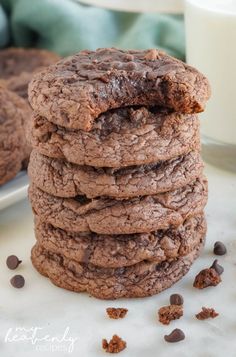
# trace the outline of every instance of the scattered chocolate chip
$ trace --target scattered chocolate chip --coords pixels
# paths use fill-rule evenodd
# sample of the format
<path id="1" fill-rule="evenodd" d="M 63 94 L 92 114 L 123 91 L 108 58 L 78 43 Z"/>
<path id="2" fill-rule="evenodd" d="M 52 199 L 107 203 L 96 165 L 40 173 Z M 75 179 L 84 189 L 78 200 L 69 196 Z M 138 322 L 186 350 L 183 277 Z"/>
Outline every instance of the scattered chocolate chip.
<path id="1" fill-rule="evenodd" d="M 219 314 L 212 308 L 208 308 L 202 307 L 202 309 L 199 313 L 195 315 L 198 320 L 204 320 L 210 318 L 214 318 L 218 316 Z"/>
<path id="2" fill-rule="evenodd" d="M 178 342 L 185 339 L 185 335 L 183 331 L 179 329 L 174 329 L 169 335 L 165 335 L 164 338 L 166 342 L 173 343 Z"/>
<path id="3" fill-rule="evenodd" d="M 170 297 L 170 304 L 173 305 L 183 305 L 184 301 L 183 296 L 179 294 L 172 294 Z"/>
<path id="4" fill-rule="evenodd" d="M 12 277 L 10 281 L 11 285 L 16 288 L 22 288 L 25 284 L 25 280 L 23 276 L 21 275 L 16 275 Z"/>
<path id="5" fill-rule="evenodd" d="M 218 261 L 217 259 L 215 260 L 214 261 L 211 267 L 209 267 L 213 269 L 220 275 L 224 272 L 224 268 L 220 265 L 219 266 Z"/>
<path id="6" fill-rule="evenodd" d="M 126 315 L 128 311 L 128 309 L 124 308 L 107 308 L 106 311 L 108 315 L 111 319 L 115 319 L 124 318 Z"/>
<path id="7" fill-rule="evenodd" d="M 160 308 L 158 312 L 159 320 L 162 324 L 167 325 L 173 320 L 179 319 L 182 315 L 183 317 L 183 306 L 181 305 L 171 305 L 167 306 L 163 306 L 162 308 Z"/>
<path id="8" fill-rule="evenodd" d="M 22 261 L 18 259 L 18 257 L 14 255 L 11 255 L 7 257 L 6 263 L 7 267 L 12 270 L 16 269 Z"/>
<path id="9" fill-rule="evenodd" d="M 118 353 L 125 349 L 127 345 L 125 341 L 121 339 L 118 335 L 113 335 L 112 339 L 109 342 L 105 339 L 102 340 L 102 347 L 106 352 L 111 353 Z"/>
<path id="10" fill-rule="evenodd" d="M 225 246 L 222 242 L 218 241 L 217 242 L 216 241 L 214 245 L 214 249 L 213 251 L 215 255 L 217 255 L 221 256 L 226 254 L 227 252 L 227 250 Z"/>
<path id="11" fill-rule="evenodd" d="M 217 273 L 215 269 L 211 268 L 207 268 L 200 271 L 195 278 L 193 285 L 195 287 L 199 289 L 203 289 L 208 287 L 210 286 L 214 286 L 218 285 L 221 281 L 220 275 Z"/>

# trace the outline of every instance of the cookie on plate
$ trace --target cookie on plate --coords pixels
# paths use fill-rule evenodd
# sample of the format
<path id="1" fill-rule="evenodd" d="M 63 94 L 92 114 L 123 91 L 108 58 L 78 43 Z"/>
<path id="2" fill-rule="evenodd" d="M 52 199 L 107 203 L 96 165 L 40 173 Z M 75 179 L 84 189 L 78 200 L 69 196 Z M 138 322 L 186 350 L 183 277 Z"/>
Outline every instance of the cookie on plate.
<path id="1" fill-rule="evenodd" d="M 32 78 L 33 74 L 54 63 L 58 61 L 61 58 L 56 54 L 47 50 L 37 49 L 15 48 L 9 48 L 0 50 L 0 81 L 1 85 L 6 86 L 10 90 L 16 92 L 20 96 L 24 98 L 28 98 L 28 84 Z"/>
<path id="2" fill-rule="evenodd" d="M 26 141 L 24 126 L 26 121 L 30 118 L 31 112 L 27 102 L 14 93 L 7 90 L 7 89 L 0 86 L 0 185 L 2 185 L 14 177 L 26 164 L 28 160 L 30 149 Z"/>

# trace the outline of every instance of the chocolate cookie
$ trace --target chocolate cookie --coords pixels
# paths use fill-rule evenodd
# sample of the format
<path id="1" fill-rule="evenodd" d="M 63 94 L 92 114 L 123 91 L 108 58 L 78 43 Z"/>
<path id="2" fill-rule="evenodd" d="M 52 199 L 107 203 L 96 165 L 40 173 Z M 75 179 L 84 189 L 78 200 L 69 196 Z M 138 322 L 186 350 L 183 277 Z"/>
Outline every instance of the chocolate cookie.
<path id="1" fill-rule="evenodd" d="M 110 49 L 99 49 L 95 51 L 82 51 L 75 55 L 62 60 L 34 77 L 29 86 L 29 100 L 35 112 L 51 121 L 62 126 L 90 131 L 95 120 L 100 114 L 114 108 L 137 105 L 154 106 L 163 106 L 182 113 L 194 113 L 203 111 L 210 94 L 209 84 L 206 78 L 195 69 L 180 61 L 156 50 L 141 50 L 125 51 L 112 48 Z"/>
<path id="2" fill-rule="evenodd" d="M 118 168 L 126 166 L 148 164 L 168 160 L 200 148 L 199 124 L 199 120 L 196 115 L 183 115 L 175 113 L 171 114 L 163 110 L 157 109 L 148 109 L 143 107 L 138 109 L 130 108 L 121 108 L 101 115 L 96 122 L 92 131 L 88 132 L 80 130 L 72 130 L 63 128 L 51 123 L 44 118 L 35 115 L 29 123 L 28 132 L 28 137 L 33 147 L 43 154 L 55 158 L 61 158 L 73 163 L 81 165 L 86 165 L 98 167 L 111 167 Z"/>
<path id="3" fill-rule="evenodd" d="M 203 245 L 201 240 L 197 247 L 187 255 L 179 258 L 171 262 L 167 262 L 159 263 L 144 261 L 131 266 L 113 269 L 111 268 L 100 268 L 90 264 L 83 264 L 68 259 L 62 255 L 53 253 L 46 250 L 36 243 L 32 250 L 32 262 L 36 269 L 43 275 L 47 276 L 57 286 L 70 290 L 78 292 L 82 292 L 86 291 L 95 297 L 103 299 L 114 299 L 124 297 L 128 298 L 135 297 L 142 297 L 156 294 L 171 286 L 185 275 L 190 268 L 193 262 L 198 256 Z"/>
<path id="4" fill-rule="evenodd" d="M 92 264 L 97 266 L 115 268 L 133 265 L 144 260 L 152 262 L 160 263 L 164 261 L 170 261 L 186 255 L 196 248 L 205 235 L 206 231 L 206 221 L 203 214 L 188 219 L 179 227 L 166 230 L 159 230 L 155 232 L 129 235 L 98 235 L 94 233 L 82 234 L 66 232 L 49 224 L 43 223 L 38 219 L 35 220 L 35 232 L 37 241 L 41 247 L 48 251 L 61 254 L 71 260 L 87 264 Z"/>
<path id="5" fill-rule="evenodd" d="M 177 158 L 155 164 L 136 166 L 118 169 L 98 168 L 87 166 L 79 166 L 65 161 L 61 159 L 53 159 L 43 155 L 33 149 L 28 169 L 28 173 L 32 182 L 35 182 L 37 186 L 46 192 L 58 197 L 74 197 L 78 195 L 85 195 L 89 198 L 93 198 L 103 196 L 123 198 L 148 195 L 151 195 L 176 189 L 180 187 L 184 186 L 193 181 L 202 174 L 203 164 L 200 154 L 195 151 Z"/>
<path id="6" fill-rule="evenodd" d="M 183 223 L 185 219 L 196 215 L 202 212 L 207 200 L 207 182 L 205 178 L 200 178 L 192 183 L 175 190 L 151 196 L 146 196 L 134 198 L 128 200 L 105 198 L 89 199 L 84 196 L 78 196 L 74 198 L 62 198 L 56 197 L 44 192 L 32 184 L 29 190 L 29 195 L 34 213 L 38 215 L 42 221 L 53 224 L 53 226 L 73 232 L 87 232 L 91 231 L 100 234 L 126 234 L 150 232 L 160 229 L 167 229 L 171 226 L 175 227 Z"/>
<path id="7" fill-rule="evenodd" d="M 2 87 L 0 87 L 0 186 L 11 179 L 24 167 L 29 155 L 29 148 L 26 142 L 24 127 L 25 122 L 28 120 L 31 113 L 29 106 L 22 98 Z"/>
<path id="8" fill-rule="evenodd" d="M 32 78 L 33 74 L 34 73 L 54 63 L 60 59 L 60 57 L 54 53 L 50 52 L 46 50 L 36 49 L 10 48 L 0 50 L 0 83 L 5 86 L 10 90 L 15 92 L 22 97 L 27 98 L 28 96 L 27 89 L 28 91 L 28 84 Z"/>

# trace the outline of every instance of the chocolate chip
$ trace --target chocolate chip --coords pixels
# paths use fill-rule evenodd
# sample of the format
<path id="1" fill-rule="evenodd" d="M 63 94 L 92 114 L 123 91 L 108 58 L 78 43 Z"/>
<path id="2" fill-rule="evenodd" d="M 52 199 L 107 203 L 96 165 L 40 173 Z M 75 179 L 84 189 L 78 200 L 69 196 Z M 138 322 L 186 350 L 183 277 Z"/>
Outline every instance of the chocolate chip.
<path id="1" fill-rule="evenodd" d="M 16 269 L 22 261 L 18 259 L 18 257 L 14 255 L 11 255 L 7 257 L 6 263 L 7 267 L 12 270 Z"/>
<path id="2" fill-rule="evenodd" d="M 183 297 L 179 294 L 172 294 L 170 297 L 170 304 L 173 305 L 183 305 L 184 301 Z"/>
<path id="3" fill-rule="evenodd" d="M 178 342 L 185 339 L 185 335 L 183 331 L 179 329 L 174 329 L 169 335 L 165 335 L 164 338 L 166 342 L 173 343 Z"/>
<path id="4" fill-rule="evenodd" d="M 220 275 L 224 272 L 224 268 L 220 265 L 219 266 L 218 261 L 217 259 L 215 260 L 214 261 L 211 267 L 209 267 L 213 269 Z"/>
<path id="5" fill-rule="evenodd" d="M 213 251 L 215 255 L 217 255 L 221 256 L 226 254 L 227 250 L 225 246 L 222 242 L 218 241 L 217 242 L 216 241 L 214 245 L 214 249 Z"/>
<path id="6" fill-rule="evenodd" d="M 12 277 L 10 281 L 11 285 L 16 288 L 22 288 L 25 284 L 25 280 L 23 276 L 21 275 L 16 275 Z"/>

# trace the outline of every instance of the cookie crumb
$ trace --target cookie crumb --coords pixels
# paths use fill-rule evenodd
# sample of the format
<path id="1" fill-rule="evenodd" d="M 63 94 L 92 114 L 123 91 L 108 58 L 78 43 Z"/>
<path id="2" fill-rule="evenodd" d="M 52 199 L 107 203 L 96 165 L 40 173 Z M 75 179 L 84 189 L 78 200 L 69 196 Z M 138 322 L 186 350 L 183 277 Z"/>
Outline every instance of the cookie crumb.
<path id="1" fill-rule="evenodd" d="M 128 309 L 124 308 L 115 308 L 111 307 L 106 309 L 107 315 L 112 319 L 117 319 L 124 318 L 126 315 L 128 311 Z"/>
<path id="2" fill-rule="evenodd" d="M 146 53 L 145 58 L 147 60 L 153 61 L 159 58 L 159 55 L 157 50 L 155 49 L 151 49 Z"/>
<path id="3" fill-rule="evenodd" d="M 182 315 L 183 317 L 183 306 L 181 305 L 167 305 L 169 306 L 164 306 L 161 308 L 160 308 L 158 312 L 159 320 L 162 324 L 167 325 L 173 320 L 179 319 Z"/>
<path id="4" fill-rule="evenodd" d="M 212 308 L 210 308 L 202 307 L 202 309 L 199 313 L 195 315 L 198 320 L 204 320 L 210 318 L 214 318 L 218 316 L 220 314 L 218 313 Z"/>
<path id="5" fill-rule="evenodd" d="M 109 342 L 105 339 L 102 340 L 102 347 L 106 352 L 111 353 L 118 353 L 125 349 L 127 345 L 125 341 L 121 339 L 118 335 L 113 335 L 112 339 Z"/>
<path id="6" fill-rule="evenodd" d="M 221 278 L 219 274 L 217 273 L 215 269 L 211 268 L 207 268 L 200 271 L 195 278 L 193 285 L 195 288 L 202 289 L 206 288 L 210 286 L 216 286 L 221 282 Z"/>

